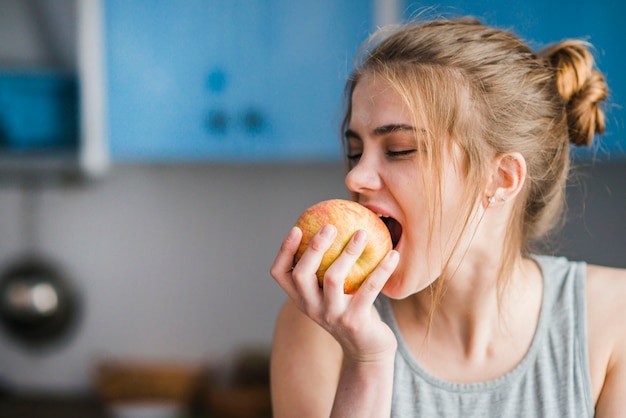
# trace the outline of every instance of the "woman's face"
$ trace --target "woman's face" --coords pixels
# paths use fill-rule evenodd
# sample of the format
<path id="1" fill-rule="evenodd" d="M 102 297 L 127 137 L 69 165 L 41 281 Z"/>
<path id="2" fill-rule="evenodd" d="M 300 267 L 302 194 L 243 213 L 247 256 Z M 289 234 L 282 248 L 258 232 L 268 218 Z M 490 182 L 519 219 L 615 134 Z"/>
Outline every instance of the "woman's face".
<path id="1" fill-rule="evenodd" d="M 399 94 L 384 81 L 366 76 L 358 82 L 353 92 L 351 116 L 346 134 L 348 158 L 352 161 L 352 168 L 348 173 L 345 180 L 348 189 L 356 195 L 359 202 L 379 214 L 389 218 L 388 223 L 396 248 L 400 254 L 399 265 L 383 289 L 383 293 L 393 298 L 402 298 L 423 289 L 439 277 L 454 243 L 453 233 L 457 230 L 460 219 L 464 217 L 463 178 L 460 151 L 444 151 L 443 168 L 441 177 L 442 193 L 441 197 L 442 207 L 434 210 L 441 211 L 440 222 L 435 218 L 432 233 L 432 238 L 429 243 L 429 223 L 433 217 L 429 209 L 429 202 L 439 201 L 430 194 L 438 193 L 437 177 L 424 171 L 424 158 L 415 141 L 426 141 L 425 127 L 417 125 L 409 109 Z M 450 150 L 455 147 L 443 147 Z"/>

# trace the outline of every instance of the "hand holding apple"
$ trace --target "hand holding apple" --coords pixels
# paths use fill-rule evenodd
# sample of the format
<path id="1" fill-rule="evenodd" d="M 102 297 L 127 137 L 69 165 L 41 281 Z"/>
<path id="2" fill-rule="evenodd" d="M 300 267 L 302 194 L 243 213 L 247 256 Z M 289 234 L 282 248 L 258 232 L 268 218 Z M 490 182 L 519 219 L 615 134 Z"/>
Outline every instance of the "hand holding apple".
<path id="1" fill-rule="evenodd" d="M 324 225 L 331 224 L 337 228 L 337 235 L 334 242 L 324 255 L 317 273 L 318 283 L 322 286 L 325 273 L 328 268 L 341 253 L 356 231 L 361 229 L 366 231 L 368 235 L 368 241 L 364 251 L 353 266 L 345 280 L 344 287 L 344 293 L 350 294 L 356 292 L 365 279 L 392 248 L 392 240 L 388 229 L 383 221 L 372 211 L 356 202 L 342 199 L 332 199 L 317 203 L 304 211 L 295 224 L 302 230 L 302 240 L 294 258 L 297 263 L 315 235 Z"/>

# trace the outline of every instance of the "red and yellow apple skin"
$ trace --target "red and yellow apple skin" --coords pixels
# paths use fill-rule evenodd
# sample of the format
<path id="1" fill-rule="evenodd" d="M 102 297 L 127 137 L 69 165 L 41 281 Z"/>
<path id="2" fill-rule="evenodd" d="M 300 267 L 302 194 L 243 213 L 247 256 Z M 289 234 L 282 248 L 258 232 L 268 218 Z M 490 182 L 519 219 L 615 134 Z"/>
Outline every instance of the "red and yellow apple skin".
<path id="1" fill-rule="evenodd" d="M 319 284 L 323 285 L 324 276 L 328 268 L 341 253 L 356 231 L 361 229 L 367 232 L 368 239 L 365 249 L 352 267 L 344 282 L 344 293 L 349 294 L 356 292 L 366 278 L 392 248 L 392 242 L 389 231 L 379 216 L 367 208 L 353 201 L 338 199 L 332 199 L 317 203 L 304 211 L 296 222 L 296 226 L 300 228 L 303 234 L 301 242 L 295 256 L 295 263 L 299 261 L 312 239 L 323 226 L 331 224 L 337 228 L 337 235 L 333 243 L 325 253 L 316 274 Z"/>

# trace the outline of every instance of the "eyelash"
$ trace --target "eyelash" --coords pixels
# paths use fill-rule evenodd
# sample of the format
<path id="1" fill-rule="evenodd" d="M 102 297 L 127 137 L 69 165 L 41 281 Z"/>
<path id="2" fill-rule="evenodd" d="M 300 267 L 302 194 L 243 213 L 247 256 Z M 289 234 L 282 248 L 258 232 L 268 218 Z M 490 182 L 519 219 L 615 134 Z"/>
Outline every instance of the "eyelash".
<path id="1" fill-rule="evenodd" d="M 407 149 L 409 150 L 395 151 L 387 151 L 386 153 L 387 157 L 392 158 L 399 158 L 411 155 L 417 152 L 417 150 L 415 149 Z M 351 161 L 355 161 L 359 159 L 362 155 L 362 153 L 357 153 L 359 154 L 351 154 L 347 155 L 347 159 Z"/>
<path id="2" fill-rule="evenodd" d="M 394 158 L 406 156 L 411 155 L 417 152 L 417 150 L 415 149 L 406 149 L 408 150 L 396 151 L 388 151 L 386 156 Z"/>

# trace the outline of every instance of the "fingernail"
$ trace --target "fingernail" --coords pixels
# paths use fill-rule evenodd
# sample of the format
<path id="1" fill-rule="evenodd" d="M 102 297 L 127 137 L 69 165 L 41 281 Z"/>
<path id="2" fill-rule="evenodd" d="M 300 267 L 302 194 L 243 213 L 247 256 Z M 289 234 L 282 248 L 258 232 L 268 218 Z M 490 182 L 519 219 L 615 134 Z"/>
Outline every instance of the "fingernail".
<path id="1" fill-rule="evenodd" d="M 366 231 L 362 230 L 358 230 L 355 234 L 353 239 L 355 244 L 361 244 L 365 243 L 367 239 L 367 235 Z"/>
<path id="2" fill-rule="evenodd" d="M 393 250 L 387 255 L 389 261 L 392 262 L 396 262 L 399 258 L 399 254 L 397 251 Z"/>
<path id="3" fill-rule="evenodd" d="M 330 237 L 334 234 L 335 228 L 334 226 L 330 225 L 326 225 L 321 229 L 320 234 L 320 236 L 325 237 Z"/>
<path id="4" fill-rule="evenodd" d="M 287 241 L 290 241 L 295 239 L 296 231 L 297 231 L 297 227 L 293 227 L 289 232 L 286 238 Z"/>

